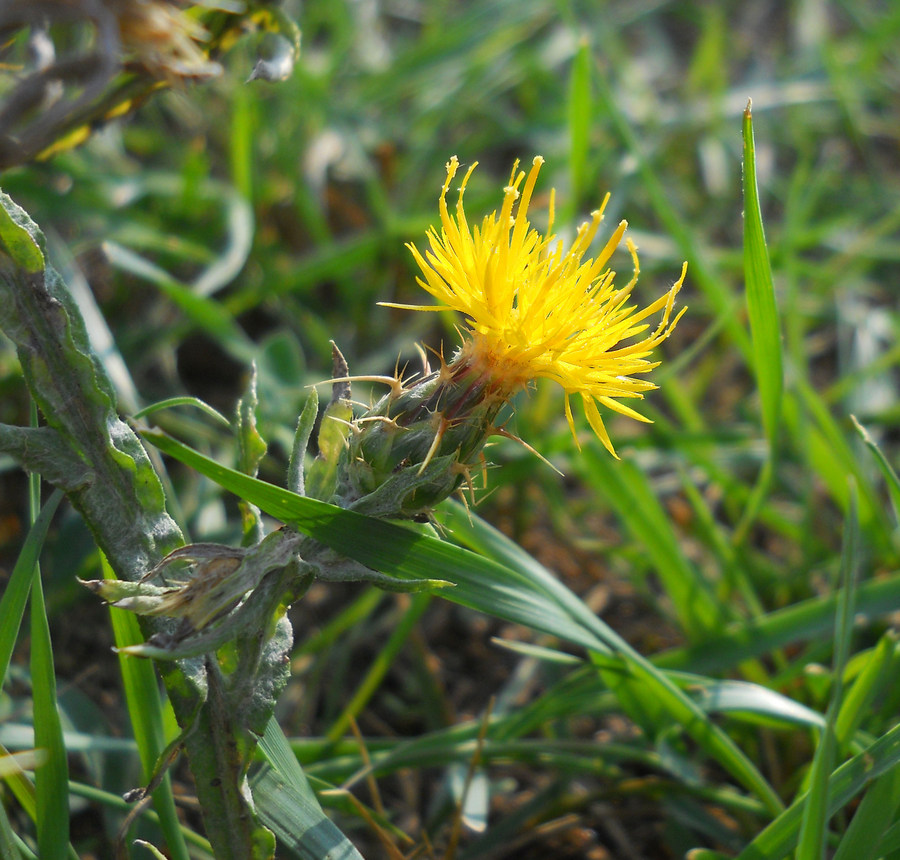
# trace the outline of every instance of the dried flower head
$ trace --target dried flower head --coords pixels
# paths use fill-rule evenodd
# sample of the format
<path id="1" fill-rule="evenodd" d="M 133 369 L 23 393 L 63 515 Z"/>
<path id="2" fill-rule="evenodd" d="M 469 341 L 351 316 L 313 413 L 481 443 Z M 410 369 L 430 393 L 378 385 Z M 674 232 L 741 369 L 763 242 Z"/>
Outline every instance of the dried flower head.
<path id="1" fill-rule="evenodd" d="M 480 226 L 469 227 L 463 204 L 465 188 L 477 163 L 472 165 L 463 178 L 454 215 L 448 210 L 446 195 L 460 164 L 455 156 L 449 162 L 439 201 L 442 228 L 428 230 L 430 248 L 424 255 L 412 244 L 408 245 L 423 272 L 419 282 L 441 305 L 391 305 L 425 312 L 450 308 L 467 316 L 464 342 L 452 365 L 464 365 L 489 382 L 487 397 L 505 400 L 538 377 L 556 381 L 565 391 L 565 414 L 575 437 L 570 395 L 580 394 L 588 421 L 603 445 L 616 456 L 597 404 L 644 422 L 648 420 L 619 400 L 640 398 L 656 385 L 638 377 L 660 364 L 647 358 L 655 347 L 670 335 L 685 308 L 673 317 L 674 301 L 686 275 L 686 263 L 677 281 L 664 295 L 641 310 L 631 300 L 639 269 L 636 248 L 629 238 L 625 242 L 634 264 L 633 276 L 623 287 L 615 287 L 615 273 L 606 265 L 624 237 L 627 222 L 622 221 L 596 257 L 585 258 L 601 223 L 606 202 L 580 227 L 568 252 L 552 234 L 553 212 L 552 194 L 547 237 L 531 227 L 527 213 L 543 158 L 536 157 L 527 176 L 514 165 L 501 208 L 484 218 Z M 661 311 L 661 318 L 651 333 L 648 318 Z"/>
<path id="2" fill-rule="evenodd" d="M 180 7 L 186 5 L 184 0 L 128 0 L 118 3 L 116 9 L 121 41 L 126 52 L 132 52 L 143 66 L 155 76 L 174 82 L 180 79 L 203 78 L 219 75 L 222 67 L 208 58 L 205 47 L 208 35 L 199 22 Z"/>

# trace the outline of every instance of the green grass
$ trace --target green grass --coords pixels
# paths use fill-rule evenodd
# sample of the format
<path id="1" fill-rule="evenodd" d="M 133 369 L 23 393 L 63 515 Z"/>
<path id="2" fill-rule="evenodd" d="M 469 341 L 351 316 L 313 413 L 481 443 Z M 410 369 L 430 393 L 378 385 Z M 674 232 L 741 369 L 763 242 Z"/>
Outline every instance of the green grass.
<path id="1" fill-rule="evenodd" d="M 403 857 L 432 844 L 436 858 L 584 857 L 597 845 L 611 856 L 721 858 L 900 858 L 899 648 L 891 622 L 900 606 L 898 555 L 897 241 L 896 86 L 900 16 L 873 2 L 750 7 L 687 3 L 426 2 L 380 8 L 371 22 L 363 4 L 311 0 L 286 7 L 303 29 L 303 54 L 289 81 L 244 83 L 254 56 L 246 38 L 227 55 L 222 79 L 155 95 L 133 116 L 47 163 L 5 171 L 0 184 L 48 233 L 50 255 L 75 293 L 103 363 L 127 412 L 140 410 L 195 453 L 152 436 L 172 515 L 192 540 L 240 544 L 244 530 L 233 492 L 270 514 L 393 576 L 454 582 L 430 594 L 392 595 L 358 584 L 318 583 L 293 609 L 292 676 L 249 774 L 261 816 L 293 856 L 316 857 L 347 835 L 364 857 Z M 513 159 L 546 158 L 532 213 L 537 225 L 556 186 L 556 231 L 566 239 L 611 190 L 606 228 L 626 217 L 641 254 L 640 300 L 653 300 L 689 265 L 680 300 L 689 306 L 651 378 L 661 386 L 640 403 L 652 426 L 609 417 L 618 462 L 580 424 L 581 452 L 573 444 L 558 391 L 543 385 L 519 399 L 508 428 L 546 456 L 563 476 L 509 439 L 497 439 L 475 509 L 443 504 L 434 527 L 413 531 L 341 512 L 284 492 L 288 461 L 309 385 L 330 377 L 332 338 L 357 374 L 390 374 L 399 360 L 417 366 L 415 342 L 453 352 L 457 319 L 377 307 L 376 301 L 421 302 L 407 241 L 423 246 L 449 156 L 480 163 L 465 197 L 471 221 L 497 208 Z M 43 747 L 45 764 L 3 772 L 0 857 L 111 856 L 128 809 L 117 797 L 147 780 L 178 730 L 148 663 L 109 651 L 139 636 L 131 615 L 110 616 L 75 580 L 101 578 L 98 550 L 76 514 L 52 498 L 26 540 L 33 510 L 18 468 L 3 460 L 4 563 L 11 571 L 0 605 L 0 665 L 5 666 L 0 742 L 9 751 Z M 210 856 L 185 765 L 176 761 L 127 833 L 128 856 L 150 856 L 130 841 L 140 837 L 177 857 Z M 237 439 L 210 408 L 230 417 L 247 384 L 249 361 L 256 361 L 259 433 L 271 444 L 257 481 L 238 474 Z M 29 424 L 20 366 L 5 340 L 0 346 L 0 422 Z M 365 383 L 353 387 L 362 402 L 381 392 Z"/>

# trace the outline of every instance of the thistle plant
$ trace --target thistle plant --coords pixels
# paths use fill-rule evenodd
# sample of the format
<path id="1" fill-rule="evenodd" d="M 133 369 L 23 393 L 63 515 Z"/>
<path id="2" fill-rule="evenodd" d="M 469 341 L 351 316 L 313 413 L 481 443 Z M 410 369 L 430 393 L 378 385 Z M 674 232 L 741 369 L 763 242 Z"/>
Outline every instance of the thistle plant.
<path id="1" fill-rule="evenodd" d="M 900 588 L 896 301 L 893 284 L 897 132 L 884 113 L 897 100 L 890 4 L 795 4 L 772 25 L 725 3 L 687 22 L 664 5 L 644 15 L 596 15 L 592 4 L 430 4 L 294 2 L 313 49 L 290 84 L 244 84 L 268 36 L 284 36 L 252 77 L 280 78 L 291 28 L 275 26 L 280 0 L 0 0 L 0 244 L 0 455 L 3 477 L 0 661 L 2 672 L 0 856 L 226 858 L 668 856 L 810 860 L 900 856 L 900 647 L 896 627 Z M 757 90 L 764 158 L 758 183 L 749 103 L 738 143 L 735 93 Z M 632 227 L 620 226 L 595 179 L 620 170 Z M 429 323 L 432 349 L 392 373 L 394 355 L 412 353 L 404 328 Z M 542 140 L 575 199 L 551 198 L 551 164 L 532 164 Z M 484 152 L 451 160 L 447 143 L 461 128 Z M 680 267 L 690 259 L 691 312 L 681 321 Z M 235 73 L 191 95 L 190 88 L 221 65 Z M 77 573 L 123 611 L 72 588 Z M 322 371 L 329 335 L 350 349 Z M 222 421 L 187 390 L 231 408 Z M 31 472 L 28 505 L 14 463 Z M 669 367 L 689 324 L 691 347 Z M 99 126 L 97 145 L 69 151 Z M 372 294 L 403 274 L 397 293 Z"/>
<path id="2" fill-rule="evenodd" d="M 616 455 L 597 404 L 641 421 L 647 420 L 620 399 L 639 399 L 655 385 L 639 376 L 659 365 L 648 356 L 671 333 L 684 311 L 673 308 L 687 269 L 663 295 L 640 310 L 631 301 L 639 270 L 636 247 L 626 241 L 635 271 L 620 289 L 608 264 L 628 226 L 623 220 L 594 258 L 586 256 L 601 223 L 606 201 L 579 230 L 567 252 L 552 234 L 553 206 L 546 237 L 529 225 L 528 210 L 543 159 L 536 157 L 527 176 L 515 163 L 499 211 L 485 217 L 480 227 L 469 228 L 462 201 L 474 164 L 463 177 L 454 216 L 445 199 L 460 164 L 452 157 L 439 197 L 441 229 L 428 231 L 430 250 L 424 255 L 412 244 L 408 245 L 422 272 L 417 282 L 441 303 L 437 305 L 385 305 L 419 311 L 454 309 L 466 315 L 461 344 L 450 361 L 414 377 L 364 377 L 389 384 L 388 393 L 354 418 L 351 391 L 352 375 L 340 351 L 334 346 L 332 398 L 325 411 L 318 439 L 319 454 L 306 475 L 302 462 L 317 403 L 314 395 L 301 418 L 294 455 L 292 484 L 306 496 L 381 519 L 427 519 L 436 505 L 473 481 L 473 474 L 484 462 L 483 449 L 492 435 L 508 435 L 500 416 L 512 397 L 541 377 L 558 382 L 565 394 L 565 415 L 576 443 L 580 445 L 569 397 L 580 394 L 590 427 L 612 456 Z M 441 584 L 426 578 L 409 581 L 393 580 L 285 529 L 247 550 L 209 544 L 178 548 L 137 582 L 94 581 L 86 584 L 108 601 L 141 614 L 178 618 L 180 627 L 132 649 L 131 653 L 172 659 L 203 654 L 265 617 L 300 580 L 366 580 L 397 590 L 416 590 Z M 293 572 L 280 577 L 281 589 L 272 587 L 270 573 L 283 570 L 290 559 Z M 162 586 L 153 581 L 185 566 L 190 570 Z M 245 440 L 251 415 L 241 407 L 240 436 Z M 661 315 L 651 332 L 648 317 Z M 256 591 L 266 579 L 266 598 Z M 246 469 L 255 473 L 258 458 Z"/>
<path id="3" fill-rule="evenodd" d="M 180 546 L 181 536 L 162 508 L 158 482 L 131 430 L 111 416 L 112 390 L 89 350 L 77 310 L 57 275 L 46 266 L 42 236 L 26 214 L 6 198 L 0 226 L 5 251 L 0 279 L 7 300 L 3 326 L 20 348 L 33 390 L 51 426 L 38 431 L 5 427 L 0 447 L 66 490 L 89 522 L 120 578 L 84 583 L 108 602 L 144 617 L 147 642 L 120 649 L 123 653 L 160 659 L 198 786 L 198 794 L 218 857 L 271 857 L 273 835 L 258 822 L 247 795 L 246 777 L 253 750 L 269 724 L 277 698 L 287 681 L 286 656 L 292 639 L 284 611 L 316 580 L 366 580 L 392 590 L 425 591 L 448 583 L 425 577 L 400 579 L 375 570 L 287 526 L 262 538 L 257 510 L 244 504 L 245 533 L 253 545 L 239 548 L 207 543 Z M 409 246 L 421 270 L 420 285 L 440 301 L 438 306 L 392 305 L 422 311 L 448 308 L 465 314 L 461 344 L 451 359 L 415 378 L 379 377 L 390 389 L 377 403 L 354 416 L 349 368 L 335 346 L 331 397 L 320 426 L 317 457 L 306 472 L 304 454 L 318 408 L 314 389 L 298 424 L 288 485 L 295 492 L 368 517 L 428 519 L 435 506 L 467 484 L 484 460 L 484 447 L 492 435 L 504 435 L 503 408 L 538 377 L 554 380 L 564 389 L 566 419 L 578 443 L 570 396 L 580 394 L 590 427 L 612 455 L 616 454 L 596 404 L 639 419 L 641 415 L 618 401 L 639 398 L 654 385 L 640 376 L 657 366 L 650 353 L 671 333 L 680 316 L 673 308 L 685 271 L 665 294 L 639 311 L 631 300 L 638 273 L 636 249 L 626 243 L 635 267 L 631 279 L 618 289 L 608 262 L 626 232 L 624 221 L 594 258 L 587 255 L 602 220 L 602 206 L 578 232 L 568 252 L 552 235 L 552 210 L 546 237 L 530 226 L 528 212 L 542 160 L 537 157 L 527 175 L 515 165 L 500 208 L 470 230 L 463 206 L 464 191 L 475 165 L 464 175 L 454 216 L 445 201 L 459 162 L 452 158 L 439 197 L 441 229 L 429 231 L 430 250 L 424 254 Z M 151 525 L 141 540 L 140 518 L 134 519 L 127 544 L 104 512 L 116 502 L 122 440 L 143 472 L 140 498 L 152 509 Z M 256 392 L 252 383 L 235 421 L 243 473 L 254 476 L 266 448 L 255 427 Z M 80 378 L 81 398 L 64 397 L 58 386 L 69 372 L 57 361 L 60 316 Z M 72 410 L 74 402 L 91 403 L 91 386 L 103 388 L 105 406 L 95 416 Z M 98 444 L 86 464 L 82 439 L 95 436 Z M 661 317 L 651 332 L 649 318 L 658 312 Z M 92 486 L 90 474 L 109 476 Z"/>
<path id="4" fill-rule="evenodd" d="M 422 273 L 417 282 L 438 301 L 438 305 L 381 304 L 418 311 L 456 310 L 467 318 L 460 332 L 463 342 L 449 363 L 440 356 L 440 368 L 408 383 L 399 378 L 386 378 L 391 391 L 353 422 L 340 463 L 335 503 L 369 507 L 364 500 L 388 484 L 396 506 L 382 515 L 405 517 L 427 514 L 431 507 L 471 480 L 487 440 L 494 434 L 508 435 L 497 418 L 513 396 L 541 377 L 557 382 L 565 393 L 565 414 L 575 442 L 579 442 L 569 397 L 580 395 L 590 427 L 612 455 L 616 454 L 597 404 L 641 421 L 648 420 L 620 400 L 640 398 L 655 385 L 641 377 L 659 364 L 647 356 L 671 334 L 685 308 L 674 314 L 674 303 L 685 277 L 686 265 L 670 290 L 641 310 L 632 303 L 639 270 L 636 246 L 629 240 L 625 241 L 635 269 L 629 281 L 618 289 L 608 263 L 624 237 L 627 225 L 623 220 L 595 257 L 587 256 L 598 231 L 609 195 L 578 232 L 567 252 L 553 234 L 553 204 L 546 237 L 530 225 L 527 215 L 543 159 L 536 157 L 527 176 L 515 162 L 500 210 L 485 217 L 479 227 L 469 228 L 462 198 L 476 164 L 472 164 L 462 180 L 454 216 L 447 206 L 447 195 L 460 163 L 452 157 L 439 198 L 441 227 L 428 232 L 430 249 L 423 255 L 413 243 L 408 245 Z M 421 475 L 431 464 L 440 463 L 432 481 L 422 484 Z M 661 317 L 650 334 L 648 319 L 661 311 Z"/>

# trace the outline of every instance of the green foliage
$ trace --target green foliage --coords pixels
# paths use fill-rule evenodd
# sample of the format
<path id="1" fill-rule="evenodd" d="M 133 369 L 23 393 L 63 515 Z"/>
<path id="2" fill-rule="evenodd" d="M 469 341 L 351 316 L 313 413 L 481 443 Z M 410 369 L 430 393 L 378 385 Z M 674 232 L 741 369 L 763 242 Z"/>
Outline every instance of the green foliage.
<path id="1" fill-rule="evenodd" d="M 751 112 L 749 104 L 744 113 L 743 126 L 743 195 L 745 203 L 744 224 L 744 267 L 748 315 L 753 343 L 754 365 L 759 389 L 764 430 L 770 446 L 776 447 L 783 391 L 783 367 L 780 326 L 770 263 L 763 227 L 759 196 Z"/>
<path id="2" fill-rule="evenodd" d="M 370 857 L 430 850 L 438 857 L 669 856 L 754 859 L 891 857 L 900 852 L 900 651 L 891 621 L 900 606 L 896 279 L 898 183 L 892 66 L 900 22 L 879 4 L 788 4 L 761 23 L 743 7 L 679 4 L 414 3 L 395 9 L 327 0 L 249 5 L 245 22 L 268 34 L 265 42 L 223 10 L 198 10 L 225 72 L 218 80 L 148 88 L 117 67 L 98 100 L 64 119 L 61 132 L 104 126 L 86 145 L 59 147 L 51 160 L 4 169 L 0 226 L 0 440 L 4 506 L 0 520 L 10 574 L 0 604 L 0 752 L 43 748 L 25 769 L 3 755 L 0 857 L 102 854 L 262 857 Z M 608 416 L 620 463 L 593 446 L 587 427 L 577 452 L 556 393 L 541 385 L 500 418 L 564 474 L 563 478 L 511 438 L 494 439 L 468 505 L 442 504 L 432 523 L 385 522 L 402 496 L 445 476 L 453 457 L 436 457 L 422 475 L 403 467 L 353 511 L 332 504 L 354 417 L 385 393 L 362 378 L 321 405 L 312 386 L 351 372 L 370 379 L 421 367 L 413 343 L 452 355 L 459 319 L 377 308 L 376 301 L 423 302 L 405 242 L 422 247 L 449 156 L 480 162 L 465 200 L 473 224 L 496 207 L 513 158 L 546 157 L 531 215 L 542 222 L 554 184 L 565 207 L 554 219 L 564 241 L 610 189 L 609 223 L 627 217 L 642 254 L 636 301 L 658 294 L 687 258 L 686 315 L 660 353 L 642 409 L 652 427 Z M 96 597 L 73 583 L 105 580 L 99 548 L 121 581 L 96 587 L 142 608 L 165 606 L 197 584 L 181 624 L 110 608 L 111 636 Z M 19 465 L 59 488 L 30 529 Z M 9 164 L 9 137 L 37 116 L 24 112 L 0 129 L 0 163 Z M 149 784 L 154 807 L 135 810 L 120 794 Z M 179 792 L 199 797 L 206 825 L 176 808 Z M 28 427 L 25 388 L 44 418 Z M 19 36 L 5 47 L 17 63 L 28 47 Z M 0 68 L 0 104 L 17 83 Z M 47 826 L 69 810 L 71 833 Z M 121 124 L 103 120 L 115 108 L 130 114 Z M 184 744 L 193 773 L 176 760 Z"/>

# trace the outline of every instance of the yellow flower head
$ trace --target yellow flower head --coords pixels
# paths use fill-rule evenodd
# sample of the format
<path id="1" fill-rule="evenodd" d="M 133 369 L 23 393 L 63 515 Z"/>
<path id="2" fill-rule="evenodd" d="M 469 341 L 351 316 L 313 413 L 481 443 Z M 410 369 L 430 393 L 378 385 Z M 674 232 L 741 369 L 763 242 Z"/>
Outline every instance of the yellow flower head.
<path id="1" fill-rule="evenodd" d="M 630 300 L 640 270 L 635 247 L 629 238 L 625 243 L 635 264 L 632 279 L 620 289 L 614 285 L 615 273 L 606 266 L 624 236 L 627 224 L 622 221 L 596 257 L 584 259 L 601 222 L 608 195 L 590 221 L 581 225 L 567 253 L 553 235 L 553 195 L 550 204 L 550 223 L 546 238 L 529 225 L 528 209 L 543 159 L 536 156 L 528 176 L 515 163 L 499 215 L 495 211 L 483 219 L 481 226 L 469 227 L 463 207 L 464 190 L 477 163 L 471 166 L 462 181 L 454 217 L 448 210 L 446 195 L 460 164 L 455 155 L 447 165 L 447 178 L 440 193 L 441 230 L 429 229 L 430 250 L 423 256 L 412 244 L 408 245 L 425 276 L 417 282 L 443 305 L 468 317 L 464 343 L 454 363 L 461 360 L 490 379 L 494 395 L 505 399 L 540 376 L 556 381 L 565 391 L 565 414 L 577 445 L 570 395 L 580 394 L 588 421 L 603 445 L 616 456 L 597 404 L 642 421 L 648 420 L 618 400 L 624 398 L 640 398 L 656 385 L 637 377 L 660 364 L 647 358 L 655 347 L 669 336 L 684 310 L 672 317 L 675 297 L 682 285 L 687 267 L 668 292 L 640 311 Z M 651 334 L 646 320 L 661 310 L 663 315 Z M 433 311 L 443 307 L 403 305 L 409 309 Z"/>

